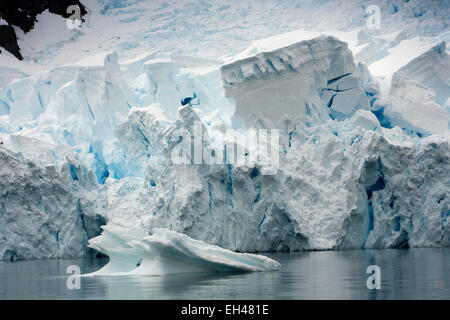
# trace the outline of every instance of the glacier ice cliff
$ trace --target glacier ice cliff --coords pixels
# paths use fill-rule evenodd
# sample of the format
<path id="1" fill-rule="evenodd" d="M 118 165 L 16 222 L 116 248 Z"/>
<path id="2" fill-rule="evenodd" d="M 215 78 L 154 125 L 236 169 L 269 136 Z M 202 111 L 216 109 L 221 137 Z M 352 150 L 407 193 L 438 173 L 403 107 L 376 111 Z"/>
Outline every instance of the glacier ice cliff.
<path id="1" fill-rule="evenodd" d="M 447 99 L 450 91 L 450 77 L 448 72 L 450 69 L 450 57 L 446 51 L 446 46 L 445 42 L 441 42 L 407 64 L 394 73 L 392 77 L 390 90 L 387 98 L 389 102 L 384 111 L 384 115 L 392 120 L 389 121 L 391 125 L 398 125 L 423 135 L 428 135 L 433 133 L 444 134 L 448 131 L 449 110 L 444 108 Z"/>
<path id="2" fill-rule="evenodd" d="M 96 210 L 96 202 L 99 190 L 95 177 L 92 172 L 79 162 L 74 159 L 70 160 L 66 159 L 57 165 L 42 166 L 18 153 L 12 152 L 0 146 L 0 248 L 1 260 L 12 260 L 42 258 L 79 257 L 85 255 L 87 240 L 100 233 L 100 226 L 106 222 L 105 217 Z"/>
<path id="3" fill-rule="evenodd" d="M 448 98 L 448 92 L 450 91 L 450 87 L 448 71 L 450 67 L 450 57 L 446 50 L 446 42 L 443 41 L 433 47 L 423 54 L 419 56 L 398 70 L 398 73 L 402 74 L 412 80 L 418 81 L 419 82 L 431 89 L 435 92 L 436 100 L 437 103 L 442 106 Z"/>
<path id="4" fill-rule="evenodd" d="M 394 75 L 388 94 L 381 91 L 378 81 L 363 63 L 356 63 L 346 43 L 333 37 L 321 36 L 268 51 L 256 52 L 224 62 L 151 52 L 130 61 L 120 61 L 115 53 L 109 52 L 87 61 L 58 67 L 44 74 L 14 81 L 0 90 L 0 242 L 0 258 L 4 260 L 84 256 L 88 240 L 101 234 L 100 226 L 106 224 L 103 241 L 91 240 L 91 244 L 124 267 L 119 272 L 133 270 L 142 257 L 142 241 L 151 233 L 177 242 L 179 235 L 162 229 L 184 234 L 196 240 L 238 252 L 252 252 L 440 246 L 450 246 L 449 205 L 449 145 L 448 112 L 440 103 L 445 95 L 439 77 L 423 79 L 404 69 Z M 266 174 L 264 164 L 236 164 L 219 161 L 215 164 L 178 164 L 173 161 L 172 151 L 182 142 L 178 135 L 182 130 L 193 132 L 200 121 L 203 153 L 226 159 L 231 151 L 220 149 L 220 142 L 231 127 L 240 135 L 252 128 L 279 130 L 279 168 L 276 174 Z M 117 258 L 111 250 L 115 246 L 128 252 L 130 259 Z M 427 65 L 434 56 L 426 55 L 412 64 Z M 106 236 L 114 230 L 123 230 L 123 239 Z M 196 96 L 192 103 L 181 106 L 181 100 Z M 132 250 L 125 244 L 131 241 L 141 242 Z M 239 142 L 228 141 L 232 148 L 239 150 Z"/>
<path id="5" fill-rule="evenodd" d="M 317 115 L 312 116 L 310 121 L 331 117 L 341 120 L 351 115 L 358 109 L 369 109 L 369 101 L 359 84 L 360 80 L 356 74 L 356 69 L 351 52 L 348 48 L 347 44 L 332 37 L 319 38 L 303 41 L 274 51 L 260 53 L 248 58 L 227 64 L 221 67 L 221 72 L 226 96 L 234 98 L 236 106 L 235 118 L 244 123 L 246 127 L 259 125 L 254 122 L 263 119 L 265 127 L 279 127 L 281 121 L 289 118 L 296 122 L 311 108 L 316 110 Z M 315 108 L 314 105 L 327 105 L 331 112 L 324 112 L 323 108 Z"/>

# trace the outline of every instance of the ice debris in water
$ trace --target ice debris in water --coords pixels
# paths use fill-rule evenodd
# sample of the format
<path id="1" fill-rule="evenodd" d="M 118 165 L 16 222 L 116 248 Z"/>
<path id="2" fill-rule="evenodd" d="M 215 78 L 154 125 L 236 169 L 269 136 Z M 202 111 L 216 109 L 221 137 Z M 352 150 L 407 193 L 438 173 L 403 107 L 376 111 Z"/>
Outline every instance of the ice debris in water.
<path id="1" fill-rule="evenodd" d="M 201 241 L 195 240 L 184 234 L 162 228 L 154 228 L 151 235 L 147 235 L 144 231 L 137 229 L 127 229 L 114 225 L 106 225 L 101 235 L 89 241 L 89 246 L 109 256 L 110 260 L 102 269 L 84 276 L 127 275 L 142 275 L 151 276 L 193 272 L 240 272 L 263 271 L 273 271 L 280 270 L 281 266 L 277 261 L 261 255 L 234 252 Z"/>

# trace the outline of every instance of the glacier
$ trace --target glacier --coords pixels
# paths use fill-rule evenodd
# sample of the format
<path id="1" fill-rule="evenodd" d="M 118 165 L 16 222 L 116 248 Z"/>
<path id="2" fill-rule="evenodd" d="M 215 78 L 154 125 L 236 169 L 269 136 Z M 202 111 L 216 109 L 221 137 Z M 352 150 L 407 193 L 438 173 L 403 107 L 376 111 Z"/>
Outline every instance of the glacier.
<path id="1" fill-rule="evenodd" d="M 355 75 L 356 67 L 352 60 L 352 55 L 346 44 L 332 37 L 322 39 L 317 37 L 309 41 L 303 41 L 268 53 L 264 52 L 237 62 L 229 63 L 221 67 L 221 72 L 225 90 L 225 95 L 234 99 L 236 106 L 236 111 L 233 116 L 243 123 L 245 127 L 258 127 L 256 120 L 265 119 L 264 127 L 280 127 L 280 122 L 290 117 L 294 122 L 304 114 L 308 112 L 317 113 L 317 118 L 332 117 L 341 120 L 353 114 L 356 109 L 369 109 L 369 102 L 365 94 L 358 84 L 359 80 Z M 326 104 L 330 111 L 323 114 L 322 109 L 313 106 Z M 310 108 L 315 110 L 305 110 Z"/>
<path id="2" fill-rule="evenodd" d="M 449 58 L 442 27 L 438 24 L 435 29 L 422 26 L 415 33 L 410 29 L 378 36 L 362 30 L 321 32 L 300 30 L 253 41 L 237 42 L 234 52 L 218 58 L 216 40 L 209 41 L 204 58 L 194 52 L 173 50 L 174 43 L 161 40 L 167 50 L 147 49 L 131 58 L 118 48 L 90 55 L 78 61 L 67 61 L 44 71 L 24 73 L 27 62 L 4 65 L 12 57 L 1 55 L 0 70 L 15 70 L 18 76 L 0 82 L 0 260 L 82 257 L 93 252 L 90 248 L 109 255 L 110 263 L 98 274 L 162 272 L 174 256 L 165 257 L 164 253 L 186 257 L 195 250 L 193 270 L 211 263 L 212 270 L 237 269 L 276 269 L 276 265 L 268 260 L 241 259 L 225 250 L 241 253 L 450 246 L 449 173 Z M 248 149 L 237 141 L 226 141 L 226 130 L 231 129 L 241 136 L 253 129 L 279 129 L 279 168 L 275 174 L 268 174 L 264 162 L 181 164 L 173 162 L 173 150 L 182 143 L 178 135 L 181 131 L 194 132 L 196 122 L 201 124 L 203 160 L 213 154 L 226 159 L 232 151 L 220 144 L 224 140 L 246 160 Z M 398 58 L 403 47 L 410 48 L 419 43 L 402 62 Z M 107 7 L 101 19 L 112 19 L 116 9 Z M 202 256 L 195 249 L 208 248 L 212 256 Z M 215 264 L 218 256 L 228 256 L 228 260 Z M 190 13 L 200 14 L 193 4 Z M 151 260 L 159 254 L 162 260 Z M 416 19 L 428 19 L 426 14 Z"/>
<path id="3" fill-rule="evenodd" d="M 106 223 L 104 215 L 96 209 L 96 202 L 99 190 L 94 174 L 79 161 L 75 159 L 67 159 L 58 164 L 42 166 L 20 153 L 13 152 L 0 146 L 0 186 L 1 190 L 0 243 L 1 260 L 12 261 L 24 259 L 70 257 L 79 257 L 85 255 L 88 240 L 98 234 L 102 225 Z M 32 145 L 40 141 L 27 141 Z"/>

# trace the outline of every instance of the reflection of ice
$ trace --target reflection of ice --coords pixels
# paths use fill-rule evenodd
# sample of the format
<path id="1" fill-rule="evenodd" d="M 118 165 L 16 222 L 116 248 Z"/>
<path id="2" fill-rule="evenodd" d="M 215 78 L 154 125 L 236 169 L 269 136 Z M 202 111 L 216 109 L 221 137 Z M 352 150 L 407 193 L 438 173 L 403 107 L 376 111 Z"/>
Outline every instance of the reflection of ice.
<path id="1" fill-rule="evenodd" d="M 161 275 L 196 272 L 239 272 L 262 271 L 280 270 L 280 264 L 276 261 L 261 255 L 234 252 L 190 238 L 186 235 L 165 229 L 153 229 L 153 234 L 148 236 L 142 230 L 134 229 L 127 229 L 114 225 L 106 225 L 103 232 L 100 236 L 90 240 L 89 246 L 106 254 L 110 257 L 110 262 L 103 268 L 93 273 L 87 274 L 91 276 L 98 275 L 120 275 L 124 276 L 143 275 Z"/>
<path id="2" fill-rule="evenodd" d="M 268 285 L 275 282 L 279 279 L 281 274 L 278 272 L 261 273 L 263 272 L 251 273 L 236 273 L 232 272 L 220 273 L 200 272 L 198 273 L 188 273 L 159 276 L 120 276 L 83 277 L 83 282 L 87 287 L 96 290 L 101 288 L 101 294 L 108 299 L 209 299 L 223 299 L 223 297 L 238 298 L 243 295 L 247 297 L 259 298 L 262 299 L 270 294 L 270 290 L 266 290 Z M 247 285 L 252 282 L 255 285 Z"/>
<path id="3" fill-rule="evenodd" d="M 390 250 L 369 250 L 302 252 L 285 254 L 281 253 L 267 254 L 278 261 L 283 265 L 282 272 L 220 273 L 187 273 L 162 276 L 115 276 L 81 277 L 81 290 L 69 290 L 66 286 L 67 275 L 66 270 L 69 265 L 78 265 L 83 272 L 87 273 L 100 268 L 107 259 L 88 259 L 36 260 L 13 262 L 0 262 L 0 299 L 189 299 L 278 299 L 353 299 L 447 299 L 450 286 L 450 261 L 448 248 L 428 249 Z M 374 263 L 381 268 L 381 290 L 368 290 L 366 284 L 367 277 L 366 268 Z"/>
<path id="4" fill-rule="evenodd" d="M 230 273 L 187 273 L 154 277 L 132 276 L 115 277 L 111 276 L 93 277 L 83 277 L 82 282 L 83 296 L 92 296 L 92 291 L 97 291 L 104 297 L 111 299 L 348 299 L 352 300 L 367 299 L 392 299 L 437 298 L 445 296 L 450 280 L 446 275 L 449 265 L 447 257 L 449 249 L 411 249 L 409 250 L 368 250 L 301 252 L 288 254 L 278 253 L 267 255 L 277 260 L 284 266 L 282 272 Z M 369 276 L 366 272 L 366 267 L 373 264 L 379 265 L 381 272 L 382 290 L 367 290 L 366 281 Z M 427 261 L 437 262 L 430 265 Z"/>

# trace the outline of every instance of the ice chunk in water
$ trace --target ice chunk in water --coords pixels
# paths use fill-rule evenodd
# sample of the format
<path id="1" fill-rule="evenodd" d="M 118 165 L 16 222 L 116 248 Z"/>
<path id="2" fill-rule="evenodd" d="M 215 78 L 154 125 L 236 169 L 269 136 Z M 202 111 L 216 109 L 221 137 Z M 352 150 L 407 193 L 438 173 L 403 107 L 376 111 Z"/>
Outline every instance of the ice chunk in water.
<path id="1" fill-rule="evenodd" d="M 161 228 L 154 228 L 151 236 L 138 229 L 127 229 L 114 225 L 107 225 L 103 227 L 104 231 L 101 235 L 89 241 L 89 246 L 106 254 L 110 257 L 110 261 L 105 267 L 87 276 L 106 275 L 161 275 L 191 272 L 237 272 L 270 271 L 280 270 L 281 265 L 276 261 L 261 255 L 233 252 L 201 241 L 195 240 L 184 234 Z"/>

